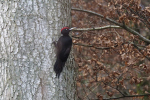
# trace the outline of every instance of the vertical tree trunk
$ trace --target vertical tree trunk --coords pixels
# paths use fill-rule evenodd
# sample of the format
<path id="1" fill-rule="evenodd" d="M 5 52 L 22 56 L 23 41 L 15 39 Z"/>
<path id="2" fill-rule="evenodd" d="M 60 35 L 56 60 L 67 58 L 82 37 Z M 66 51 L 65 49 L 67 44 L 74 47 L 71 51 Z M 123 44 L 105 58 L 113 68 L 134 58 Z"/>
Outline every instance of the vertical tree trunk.
<path id="1" fill-rule="evenodd" d="M 53 69 L 53 67 L 55 60 L 54 46 L 52 45 L 52 41 L 57 40 L 60 35 L 60 29 L 64 26 L 69 26 L 71 22 L 70 17 L 70 0 L 11 0 L 0 1 L 0 96 L 1 100 L 74 100 L 75 98 L 74 71 L 72 70 L 74 67 L 72 58 L 69 60 L 61 75 L 59 81 L 55 76 Z"/>

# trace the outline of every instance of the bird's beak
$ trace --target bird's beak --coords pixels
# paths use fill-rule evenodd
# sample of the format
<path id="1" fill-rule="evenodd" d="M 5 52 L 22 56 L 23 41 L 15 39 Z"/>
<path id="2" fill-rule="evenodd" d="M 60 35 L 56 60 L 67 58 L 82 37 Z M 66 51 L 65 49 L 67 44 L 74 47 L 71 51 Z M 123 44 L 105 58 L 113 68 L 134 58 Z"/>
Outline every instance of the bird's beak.
<path id="1" fill-rule="evenodd" d="M 77 27 L 73 27 L 69 29 L 70 31 L 76 28 Z"/>

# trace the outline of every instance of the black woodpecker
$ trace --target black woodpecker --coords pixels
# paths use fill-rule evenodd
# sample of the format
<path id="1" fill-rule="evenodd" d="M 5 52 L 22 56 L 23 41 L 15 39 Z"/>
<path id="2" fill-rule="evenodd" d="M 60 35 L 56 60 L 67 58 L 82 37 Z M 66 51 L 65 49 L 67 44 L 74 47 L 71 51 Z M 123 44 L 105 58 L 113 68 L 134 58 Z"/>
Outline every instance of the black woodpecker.
<path id="1" fill-rule="evenodd" d="M 61 72 L 62 72 L 64 65 L 65 67 L 65 62 L 66 62 L 71 50 L 72 43 L 72 39 L 69 35 L 69 32 L 73 29 L 75 28 L 73 28 L 65 27 L 61 29 L 61 33 L 62 35 L 57 42 L 56 44 L 56 42 L 54 43 L 57 51 L 56 50 L 56 54 L 57 58 L 54 66 L 54 70 L 56 74 L 56 77 L 60 78 L 59 77 Z"/>

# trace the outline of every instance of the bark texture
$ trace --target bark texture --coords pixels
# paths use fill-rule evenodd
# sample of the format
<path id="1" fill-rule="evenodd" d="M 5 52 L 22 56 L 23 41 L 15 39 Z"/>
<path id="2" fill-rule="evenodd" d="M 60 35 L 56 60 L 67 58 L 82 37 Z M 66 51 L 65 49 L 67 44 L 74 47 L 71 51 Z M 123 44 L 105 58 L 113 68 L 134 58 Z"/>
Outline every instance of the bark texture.
<path id="1" fill-rule="evenodd" d="M 52 41 L 57 40 L 60 35 L 60 29 L 64 26 L 69 26 L 71 21 L 70 20 L 70 0 L 11 0 L 4 0 L 0 2 L 0 96 L 1 100 L 75 100 L 74 71 L 71 70 L 74 68 L 73 60 L 72 56 L 66 65 L 62 74 L 59 80 L 55 78 L 55 74 L 53 70 L 53 67 L 55 60 L 54 46 L 52 45 Z"/>

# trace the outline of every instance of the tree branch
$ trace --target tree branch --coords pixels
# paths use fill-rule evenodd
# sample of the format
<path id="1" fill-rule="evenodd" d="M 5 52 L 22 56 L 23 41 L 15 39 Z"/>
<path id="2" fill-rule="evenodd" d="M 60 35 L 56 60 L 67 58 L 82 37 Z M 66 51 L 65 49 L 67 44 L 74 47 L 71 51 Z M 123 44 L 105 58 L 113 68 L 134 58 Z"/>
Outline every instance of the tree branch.
<path id="1" fill-rule="evenodd" d="M 72 30 L 74 31 L 87 31 L 100 30 L 111 28 L 122 28 L 120 26 L 110 25 L 106 26 L 100 27 L 86 28 L 76 28 Z"/>
<path id="2" fill-rule="evenodd" d="M 87 47 L 92 47 L 96 49 L 102 49 L 100 50 L 109 49 L 119 46 L 117 45 L 109 47 L 96 47 L 92 45 L 88 45 L 76 43 L 72 43 L 75 45 L 77 45 Z"/>
<path id="3" fill-rule="evenodd" d="M 127 31 L 135 35 L 138 35 L 140 39 L 149 44 L 150 44 L 150 40 L 144 37 L 140 34 L 134 30 L 130 28 L 123 24 L 117 22 L 107 17 L 105 17 L 102 15 L 98 13 L 92 11 L 75 8 L 72 8 L 72 10 L 77 11 L 79 11 L 88 13 L 98 16 L 107 20 L 108 21 L 121 27 Z"/>
<path id="4" fill-rule="evenodd" d="M 149 94 L 145 94 L 137 95 L 127 95 L 119 97 L 112 98 L 104 99 L 102 100 L 108 100 L 117 99 L 129 97 L 137 97 L 146 96 L 150 96 L 150 92 Z"/>

